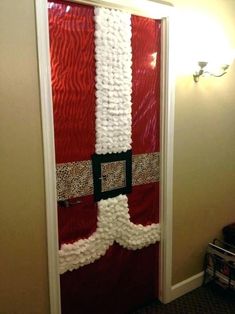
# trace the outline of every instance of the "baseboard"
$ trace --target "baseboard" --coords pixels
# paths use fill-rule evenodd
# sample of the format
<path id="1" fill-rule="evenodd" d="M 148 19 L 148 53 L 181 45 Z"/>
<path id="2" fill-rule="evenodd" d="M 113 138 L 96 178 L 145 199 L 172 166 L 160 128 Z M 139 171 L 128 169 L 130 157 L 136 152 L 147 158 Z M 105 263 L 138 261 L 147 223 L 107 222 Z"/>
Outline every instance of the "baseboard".
<path id="1" fill-rule="evenodd" d="M 187 293 L 201 286 L 202 285 L 204 272 L 201 272 L 183 281 L 176 284 L 171 287 L 171 301 L 182 296 Z"/>

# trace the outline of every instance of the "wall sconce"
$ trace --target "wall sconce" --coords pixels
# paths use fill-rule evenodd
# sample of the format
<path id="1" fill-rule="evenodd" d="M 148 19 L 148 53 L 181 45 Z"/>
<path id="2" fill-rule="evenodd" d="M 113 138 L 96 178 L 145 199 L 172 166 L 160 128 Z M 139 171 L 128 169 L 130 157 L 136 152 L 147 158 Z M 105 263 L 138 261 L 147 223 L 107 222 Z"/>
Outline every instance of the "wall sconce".
<path id="1" fill-rule="evenodd" d="M 220 77 L 227 73 L 226 71 L 229 67 L 229 65 L 228 64 L 222 65 L 219 73 L 217 74 L 215 74 L 209 71 L 205 70 L 206 66 L 207 66 L 208 62 L 201 61 L 199 62 L 198 63 L 199 67 L 200 67 L 199 71 L 196 71 L 193 75 L 194 81 L 197 82 L 199 81 L 200 76 L 203 76 L 205 74 L 209 74 L 210 76 L 219 77 Z"/>

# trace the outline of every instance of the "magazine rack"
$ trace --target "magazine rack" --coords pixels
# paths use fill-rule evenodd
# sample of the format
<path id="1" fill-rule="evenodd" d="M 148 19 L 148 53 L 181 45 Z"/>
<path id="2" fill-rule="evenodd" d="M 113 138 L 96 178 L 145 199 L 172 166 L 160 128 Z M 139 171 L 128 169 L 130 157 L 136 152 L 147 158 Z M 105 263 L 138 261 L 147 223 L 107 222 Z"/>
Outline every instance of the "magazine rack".
<path id="1" fill-rule="evenodd" d="M 235 289 L 235 247 L 223 241 L 216 239 L 214 239 L 212 243 L 209 243 L 207 249 L 205 257 L 204 274 L 204 279 L 203 284 L 205 284 L 212 280 L 213 280 L 220 285 L 225 288 Z"/>

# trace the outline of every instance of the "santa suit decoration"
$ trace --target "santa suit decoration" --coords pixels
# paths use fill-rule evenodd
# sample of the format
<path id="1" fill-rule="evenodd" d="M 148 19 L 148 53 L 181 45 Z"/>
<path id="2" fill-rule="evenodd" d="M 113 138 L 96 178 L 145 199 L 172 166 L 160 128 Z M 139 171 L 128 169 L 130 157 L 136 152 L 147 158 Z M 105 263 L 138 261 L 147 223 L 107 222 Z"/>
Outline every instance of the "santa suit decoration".
<path id="1" fill-rule="evenodd" d="M 58 197 L 62 202 L 70 198 L 93 193 L 98 206 L 97 228 L 88 238 L 78 240 L 71 243 L 62 243 L 59 252 L 59 265 L 60 273 L 73 270 L 94 262 L 104 255 L 114 241 L 123 247 L 129 250 L 141 249 L 160 240 L 160 228 L 158 223 L 153 223 L 146 226 L 131 222 L 129 211 L 127 194 L 131 192 L 133 183 L 141 184 L 158 181 L 159 171 L 159 154 L 155 153 L 132 156 L 132 51 L 131 38 L 132 34 L 131 23 L 131 15 L 118 10 L 102 8 L 94 8 L 95 30 L 94 37 L 95 51 L 95 128 L 96 134 L 95 153 L 91 157 L 92 161 L 85 161 L 57 164 L 57 173 Z M 68 190 L 68 176 L 72 177 L 73 172 L 80 167 L 86 169 L 85 179 L 78 176 L 71 184 Z M 133 174 L 133 167 L 136 172 Z"/>

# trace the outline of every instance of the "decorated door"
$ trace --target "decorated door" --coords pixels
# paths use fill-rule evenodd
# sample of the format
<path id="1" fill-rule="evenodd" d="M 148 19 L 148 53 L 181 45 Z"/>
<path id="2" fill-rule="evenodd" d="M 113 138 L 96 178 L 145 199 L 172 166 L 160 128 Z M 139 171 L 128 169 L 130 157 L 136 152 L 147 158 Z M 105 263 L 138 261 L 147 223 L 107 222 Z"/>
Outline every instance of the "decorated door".
<path id="1" fill-rule="evenodd" d="M 62 313 L 67 314 L 79 313 L 84 314 L 122 314 L 127 313 L 156 298 L 158 294 L 159 241 L 160 237 L 159 216 L 160 100 L 160 41 L 161 21 L 133 15 L 117 10 L 89 6 L 57 0 L 48 2 L 50 46 L 57 176 L 59 248 L 59 261 Z"/>

